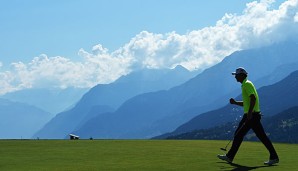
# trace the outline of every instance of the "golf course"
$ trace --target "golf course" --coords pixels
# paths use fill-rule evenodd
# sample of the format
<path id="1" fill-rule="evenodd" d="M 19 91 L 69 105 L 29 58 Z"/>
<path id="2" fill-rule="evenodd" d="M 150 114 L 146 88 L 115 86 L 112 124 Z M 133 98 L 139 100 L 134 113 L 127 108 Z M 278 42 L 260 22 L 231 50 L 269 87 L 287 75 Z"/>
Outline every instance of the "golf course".
<path id="1" fill-rule="evenodd" d="M 67 170 L 71 171 L 80 170 L 84 171 L 99 170 L 104 170 L 108 171 L 113 170 L 180 170 L 188 171 L 195 170 L 261 170 L 279 170 L 284 171 L 297 170 L 298 164 L 297 156 L 298 148 L 298 144 L 284 144 L 274 143 L 280 158 L 280 163 L 270 167 L 263 165 L 263 162 L 268 159 L 268 155 L 264 146 L 258 142 L 243 142 L 233 164 L 229 164 L 218 159 L 216 154 L 223 154 L 220 148 L 225 146 L 228 141 L 200 140 L 0 140 L 0 170 L 11 171 L 9 170 L 42 171 L 62 171 Z"/>

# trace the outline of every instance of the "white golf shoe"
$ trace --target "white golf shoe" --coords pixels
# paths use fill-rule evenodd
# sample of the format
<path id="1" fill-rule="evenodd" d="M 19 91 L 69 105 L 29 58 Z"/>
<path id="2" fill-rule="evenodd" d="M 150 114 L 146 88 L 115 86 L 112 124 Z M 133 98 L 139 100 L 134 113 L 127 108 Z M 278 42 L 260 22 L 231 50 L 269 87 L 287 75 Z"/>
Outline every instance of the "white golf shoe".
<path id="1" fill-rule="evenodd" d="M 271 159 L 268 161 L 264 162 L 265 165 L 271 165 L 279 163 L 279 159 Z"/>
<path id="2" fill-rule="evenodd" d="M 225 155 L 219 155 L 218 153 L 217 157 L 220 159 L 225 161 L 229 163 L 232 163 L 232 159 L 231 159 Z"/>

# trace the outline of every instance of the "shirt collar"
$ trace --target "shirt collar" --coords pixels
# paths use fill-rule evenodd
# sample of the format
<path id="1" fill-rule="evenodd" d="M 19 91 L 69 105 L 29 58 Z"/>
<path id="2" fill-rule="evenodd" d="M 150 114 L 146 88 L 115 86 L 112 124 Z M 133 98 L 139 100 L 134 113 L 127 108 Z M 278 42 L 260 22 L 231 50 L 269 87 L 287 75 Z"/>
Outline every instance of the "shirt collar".
<path id="1" fill-rule="evenodd" d="M 246 81 L 247 83 L 247 78 L 245 78 L 242 83 L 242 86 Z"/>

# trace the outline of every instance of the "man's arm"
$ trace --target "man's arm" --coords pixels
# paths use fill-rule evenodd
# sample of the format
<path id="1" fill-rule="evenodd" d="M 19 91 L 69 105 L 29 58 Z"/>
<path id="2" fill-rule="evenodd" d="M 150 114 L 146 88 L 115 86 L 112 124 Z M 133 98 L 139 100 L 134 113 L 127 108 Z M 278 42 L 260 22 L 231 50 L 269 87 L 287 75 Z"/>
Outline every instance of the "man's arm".
<path id="1" fill-rule="evenodd" d="M 256 98 L 254 94 L 252 94 L 248 97 L 250 97 L 250 104 L 248 112 L 248 116 L 247 114 L 248 117 L 248 119 L 249 121 L 252 117 L 253 110 L 256 102 Z"/>
<path id="2" fill-rule="evenodd" d="M 234 104 L 239 106 L 243 106 L 243 101 L 235 101 L 235 99 L 231 98 L 230 100 L 230 104 Z"/>

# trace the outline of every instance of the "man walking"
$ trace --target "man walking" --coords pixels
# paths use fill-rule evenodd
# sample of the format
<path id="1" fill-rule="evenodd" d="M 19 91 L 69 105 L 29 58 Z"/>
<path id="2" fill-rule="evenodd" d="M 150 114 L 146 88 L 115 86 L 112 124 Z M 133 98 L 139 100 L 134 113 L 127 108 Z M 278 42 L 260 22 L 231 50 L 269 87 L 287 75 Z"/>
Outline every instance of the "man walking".
<path id="1" fill-rule="evenodd" d="M 242 120 L 241 120 L 237 129 L 235 132 L 233 142 L 231 148 L 226 155 L 218 155 L 219 159 L 232 163 L 233 160 L 242 142 L 244 137 L 251 128 L 254 131 L 256 135 L 265 146 L 269 152 L 270 156 L 269 161 L 263 163 L 266 165 L 271 165 L 275 164 L 279 162 L 279 158 L 271 142 L 267 136 L 260 121 L 261 117 L 259 102 L 259 98 L 256 90 L 252 82 L 246 79 L 248 74 L 244 68 L 240 67 L 235 70 L 237 71 L 232 73 L 235 77 L 238 82 L 242 84 L 241 88 L 242 90 L 242 101 L 236 101 L 232 98 L 230 99 L 230 103 L 236 105 L 243 106 L 244 110 L 244 114 Z"/>

